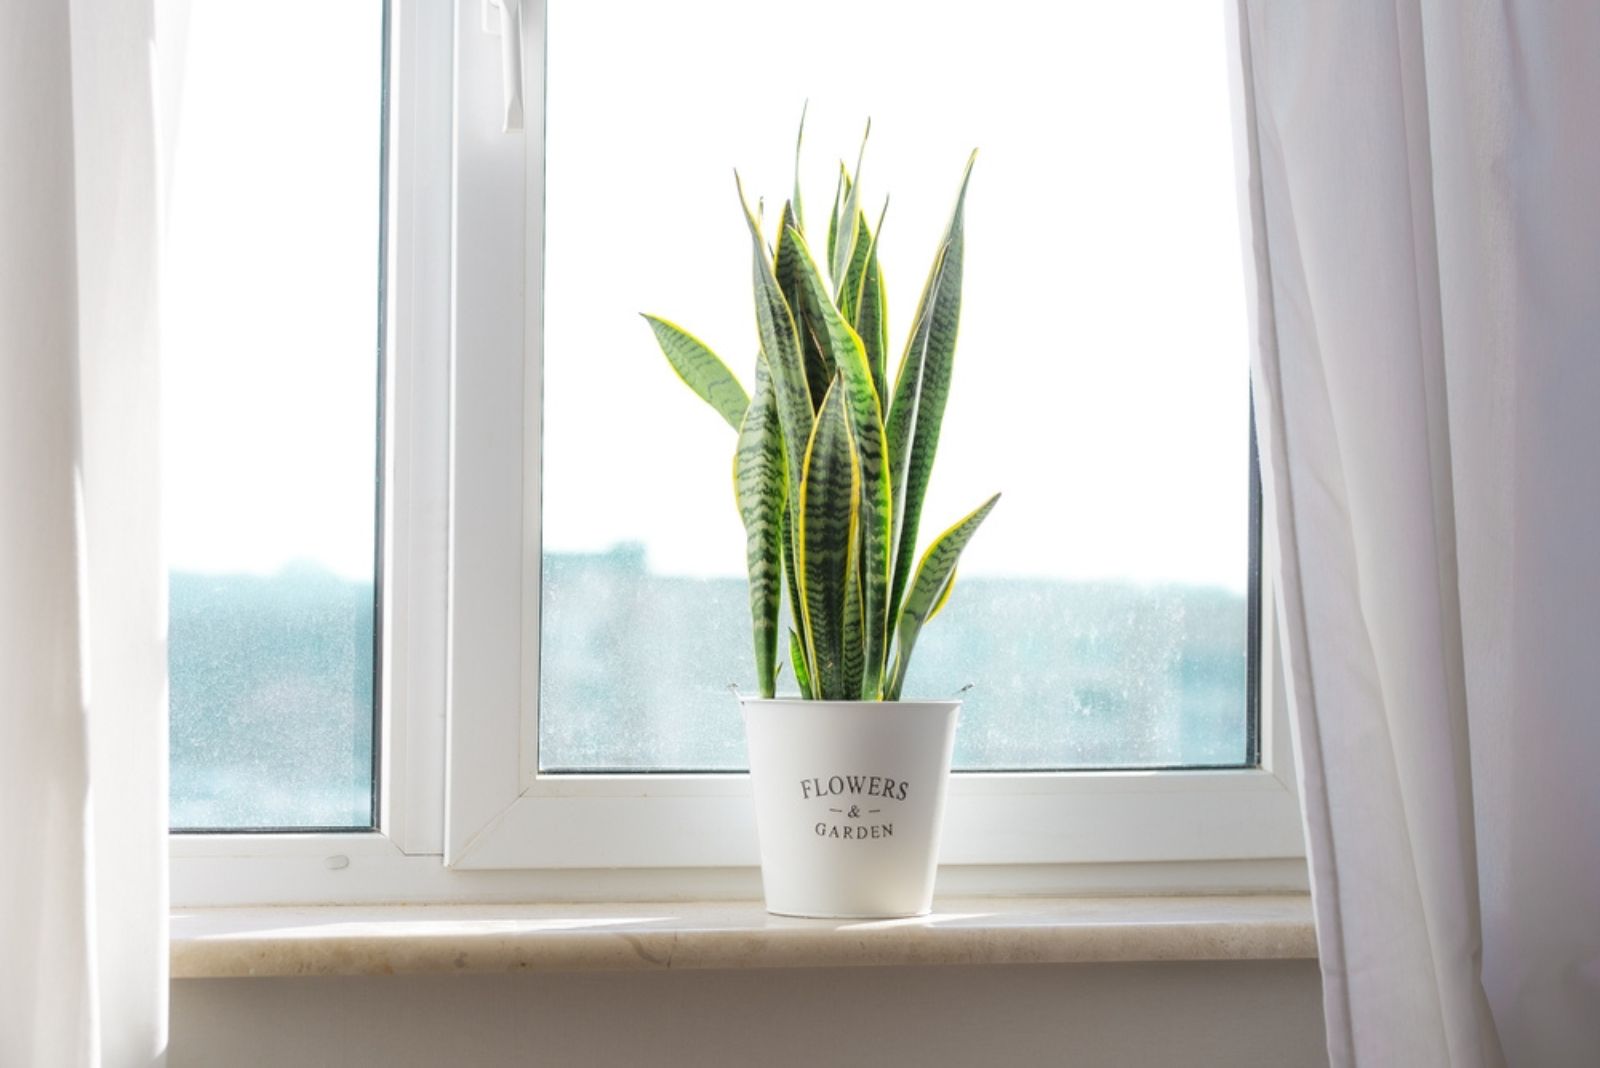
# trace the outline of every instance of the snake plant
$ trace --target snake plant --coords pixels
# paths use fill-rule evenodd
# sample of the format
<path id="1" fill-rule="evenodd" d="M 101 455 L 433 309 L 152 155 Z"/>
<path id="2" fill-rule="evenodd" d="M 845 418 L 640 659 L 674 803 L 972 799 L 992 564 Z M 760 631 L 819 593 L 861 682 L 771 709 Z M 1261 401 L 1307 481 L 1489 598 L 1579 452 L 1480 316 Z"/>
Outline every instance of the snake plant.
<path id="1" fill-rule="evenodd" d="M 973 160 L 967 162 L 951 218 L 932 264 L 892 386 L 887 376 L 888 334 L 884 284 L 874 229 L 861 206 L 861 156 L 853 173 L 842 162 L 826 233 L 826 277 L 808 242 L 798 181 L 803 115 L 792 198 L 781 211 L 774 244 L 769 245 L 734 174 L 751 240 L 758 347 L 752 394 L 706 344 L 671 320 L 645 315 L 665 356 L 678 375 L 737 431 L 733 476 L 736 501 L 747 535 L 747 565 L 758 683 L 763 697 L 773 697 L 779 668 L 780 606 L 785 588 L 793 617 L 788 636 L 790 660 L 803 698 L 833 700 L 898 700 L 919 632 L 950 598 L 959 555 L 998 500 L 998 493 L 935 538 L 918 560 L 914 553 L 950 383 L 961 300 L 964 203 Z"/>

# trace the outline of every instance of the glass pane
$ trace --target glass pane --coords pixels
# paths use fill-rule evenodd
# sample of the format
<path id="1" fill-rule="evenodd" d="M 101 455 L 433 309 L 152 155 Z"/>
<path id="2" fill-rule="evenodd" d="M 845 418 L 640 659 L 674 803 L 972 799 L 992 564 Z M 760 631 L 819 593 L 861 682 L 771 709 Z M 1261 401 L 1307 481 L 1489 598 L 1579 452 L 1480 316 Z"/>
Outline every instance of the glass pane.
<path id="1" fill-rule="evenodd" d="M 377 418 L 378 404 L 384 4 L 379 0 L 294 0 L 261 7 L 202 0 L 191 7 L 169 210 L 164 281 L 165 509 L 170 570 L 171 824 L 174 828 L 364 828 L 373 825 Z"/>
<path id="2" fill-rule="evenodd" d="M 756 344 L 748 244 L 730 170 L 764 203 L 769 233 L 790 190 L 794 123 L 810 99 L 802 180 L 813 243 L 820 242 L 840 159 L 854 160 L 864 118 L 873 118 L 862 183 L 869 218 L 893 195 L 879 249 L 889 287 L 891 360 L 896 362 L 969 150 L 980 149 L 968 205 L 965 296 L 953 388 L 922 526 L 922 544 L 998 489 L 1006 495 L 966 553 L 953 599 L 919 640 L 906 696 L 946 697 L 969 685 L 956 753 L 963 769 L 1247 764 L 1251 760 L 1248 694 L 1249 480 L 1247 348 L 1221 6 L 1187 1 L 1047 6 L 1024 0 L 916 5 L 820 0 L 802 6 L 606 1 L 551 5 L 549 16 L 541 764 L 548 770 L 742 767 L 743 735 L 728 683 L 753 684 L 740 526 L 730 495 L 731 430 L 675 379 L 636 312 L 660 313 L 698 334 L 750 383 Z M 613 433 L 594 433 L 599 404 Z"/>

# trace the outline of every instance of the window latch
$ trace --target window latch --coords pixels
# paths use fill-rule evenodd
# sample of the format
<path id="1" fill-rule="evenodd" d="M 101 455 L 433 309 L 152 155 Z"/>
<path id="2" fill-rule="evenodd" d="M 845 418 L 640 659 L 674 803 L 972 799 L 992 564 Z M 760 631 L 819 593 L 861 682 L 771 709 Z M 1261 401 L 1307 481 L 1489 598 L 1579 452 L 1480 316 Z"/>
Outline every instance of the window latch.
<path id="1" fill-rule="evenodd" d="M 524 125 L 523 94 L 523 43 L 522 14 L 523 0 L 482 0 L 483 27 L 486 32 L 498 36 L 501 42 L 502 76 L 504 99 L 503 131 L 509 132 L 522 130 Z"/>

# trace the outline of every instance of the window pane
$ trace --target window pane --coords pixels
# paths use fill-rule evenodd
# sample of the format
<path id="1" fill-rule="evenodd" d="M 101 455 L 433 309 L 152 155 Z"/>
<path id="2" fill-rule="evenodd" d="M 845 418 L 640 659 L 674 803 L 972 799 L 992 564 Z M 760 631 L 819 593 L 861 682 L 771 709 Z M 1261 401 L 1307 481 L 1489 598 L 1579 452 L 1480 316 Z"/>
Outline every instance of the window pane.
<path id="1" fill-rule="evenodd" d="M 165 508 L 170 569 L 171 825 L 176 828 L 371 827 L 374 795 L 375 543 L 378 397 L 384 9 L 381 0 L 291 0 L 269 8 L 202 0 L 192 5 L 169 209 L 164 284 Z"/>
<path id="2" fill-rule="evenodd" d="M 873 119 L 862 184 L 869 218 L 893 194 L 879 248 L 889 288 L 891 360 L 896 362 L 969 150 L 981 149 L 968 204 L 965 296 L 953 388 L 922 528 L 922 544 L 998 489 L 1006 495 L 967 551 L 952 601 L 919 639 L 906 696 L 946 697 L 969 685 L 956 751 L 960 768 L 1240 765 L 1252 760 L 1248 711 L 1249 481 L 1247 354 L 1221 7 L 1179 0 L 1131 5 L 1041 5 L 1025 0 L 917 5 L 821 0 L 798 7 L 703 0 L 669 4 L 612 0 L 549 7 L 541 764 L 548 770 L 742 767 L 740 720 L 726 686 L 753 682 L 740 527 L 728 487 L 733 432 L 676 381 L 635 312 L 660 313 L 698 334 L 749 382 L 756 344 L 748 243 L 729 170 L 737 165 L 752 196 L 763 195 L 769 233 L 789 191 L 795 120 L 810 99 L 802 180 L 814 244 L 825 221 L 841 156 L 853 162 L 864 118 Z M 594 434 L 596 406 L 616 433 Z"/>

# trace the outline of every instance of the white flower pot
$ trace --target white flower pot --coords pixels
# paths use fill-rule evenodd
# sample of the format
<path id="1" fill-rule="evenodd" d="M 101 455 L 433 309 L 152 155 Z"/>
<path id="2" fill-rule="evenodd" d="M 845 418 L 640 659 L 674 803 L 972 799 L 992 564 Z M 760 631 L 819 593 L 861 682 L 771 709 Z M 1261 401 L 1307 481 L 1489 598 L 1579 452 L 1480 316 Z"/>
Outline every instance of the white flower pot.
<path id="1" fill-rule="evenodd" d="M 767 911 L 784 915 L 838 918 L 880 918 L 924 915 L 931 910 L 940 832 L 960 701 L 860 702 L 741 698 L 754 794 Z"/>

